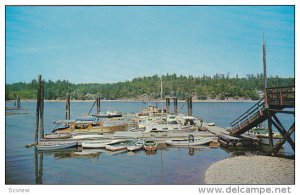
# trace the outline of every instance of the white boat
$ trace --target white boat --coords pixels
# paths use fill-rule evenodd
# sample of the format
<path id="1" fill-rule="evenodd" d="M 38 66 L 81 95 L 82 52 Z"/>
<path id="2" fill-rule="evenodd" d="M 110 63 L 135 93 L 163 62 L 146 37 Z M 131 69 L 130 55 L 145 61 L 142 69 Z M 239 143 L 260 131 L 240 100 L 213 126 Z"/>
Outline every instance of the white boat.
<path id="1" fill-rule="evenodd" d="M 168 140 L 165 142 L 169 145 L 174 146 L 197 146 L 206 144 L 210 143 L 213 139 L 214 138 L 208 137 L 199 137 L 192 139 L 194 138 L 189 137 L 189 139 L 176 139 Z"/>
<path id="2" fill-rule="evenodd" d="M 50 142 L 52 143 L 44 143 L 37 145 L 37 149 L 40 151 L 56 150 L 62 149 L 69 148 L 77 146 L 77 142 L 73 142 L 59 143 L 54 143 Z"/>
<path id="3" fill-rule="evenodd" d="M 112 111 L 108 111 L 105 113 L 102 112 L 93 114 L 93 116 L 97 117 L 98 118 L 109 118 L 122 117 L 122 113 L 116 111 L 110 112 Z"/>
<path id="4" fill-rule="evenodd" d="M 127 149 L 127 146 L 125 145 L 117 145 L 119 146 L 113 145 L 106 145 L 105 149 L 106 147 L 106 150 L 113 151 L 119 151 Z"/>
<path id="5" fill-rule="evenodd" d="M 138 141 L 134 143 L 135 144 L 131 146 L 127 146 L 127 150 L 132 151 L 134 151 L 139 150 L 143 148 L 144 142 L 142 140 L 138 140 Z"/>
<path id="6" fill-rule="evenodd" d="M 252 135 L 258 138 L 260 143 L 265 145 L 269 145 L 269 136 L 268 129 L 262 128 L 257 128 L 255 127 L 251 129 L 247 132 L 244 134 Z M 283 138 L 281 134 L 277 133 L 273 133 L 272 138 L 273 136 L 273 144 L 275 144 L 282 140 Z"/>
<path id="7" fill-rule="evenodd" d="M 79 140 L 80 139 L 92 139 L 103 138 L 103 135 L 95 134 L 75 134 L 77 135 L 73 135 L 72 138 L 73 139 Z"/>
<path id="8" fill-rule="evenodd" d="M 211 122 L 206 124 L 209 126 L 215 126 L 215 123 L 213 122 Z"/>
<path id="9" fill-rule="evenodd" d="M 105 145 L 119 143 L 122 141 L 120 140 L 98 140 L 100 141 L 96 140 L 98 141 L 86 141 L 82 142 L 82 147 L 85 148 L 104 148 L 107 146 Z"/>
<path id="10" fill-rule="evenodd" d="M 44 137 L 46 139 L 64 139 L 72 137 L 71 136 L 71 134 L 67 133 L 53 133 L 51 134 L 45 134 Z"/>

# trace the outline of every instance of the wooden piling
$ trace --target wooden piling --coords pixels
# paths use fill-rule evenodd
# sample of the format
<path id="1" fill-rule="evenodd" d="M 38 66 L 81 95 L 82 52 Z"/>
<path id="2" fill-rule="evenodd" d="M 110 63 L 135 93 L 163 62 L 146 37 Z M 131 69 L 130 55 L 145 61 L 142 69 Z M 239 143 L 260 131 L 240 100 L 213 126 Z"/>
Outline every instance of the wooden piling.
<path id="1" fill-rule="evenodd" d="M 173 100 L 174 100 L 174 112 L 176 115 L 178 111 L 177 98 L 176 96 Z"/>
<path id="2" fill-rule="evenodd" d="M 40 74 L 38 77 L 38 83 L 37 98 L 36 111 L 36 115 L 35 130 L 35 143 L 37 146 L 38 142 L 38 138 L 39 122 L 39 117 L 40 113 L 39 115 L 40 110 L 41 94 L 41 80 L 42 76 Z"/>
<path id="3" fill-rule="evenodd" d="M 270 111 L 268 114 L 268 127 L 269 141 L 269 148 L 271 152 L 273 148 L 273 138 L 272 123 L 272 117 Z"/>
<path id="4" fill-rule="evenodd" d="M 191 96 L 187 98 L 187 102 L 188 112 L 188 116 L 192 116 L 192 96 Z"/>
<path id="5" fill-rule="evenodd" d="M 170 98 L 167 97 L 166 100 L 166 113 L 169 113 L 170 111 Z"/>
<path id="6" fill-rule="evenodd" d="M 16 108 L 19 109 L 21 109 L 20 98 L 21 97 L 17 96 L 16 104 Z"/>
<path id="7" fill-rule="evenodd" d="M 100 112 L 100 97 L 97 97 L 96 99 L 97 113 L 98 115 Z"/>
<path id="8" fill-rule="evenodd" d="M 70 120 L 70 95 L 68 92 L 66 99 L 66 107 L 65 118 L 66 120 Z"/>
<path id="9" fill-rule="evenodd" d="M 40 139 L 43 139 L 44 137 L 44 85 L 42 80 L 40 86 L 41 89 L 40 94 L 41 92 L 40 97 L 40 112 L 39 110 L 40 114 L 39 112 L 40 116 Z"/>

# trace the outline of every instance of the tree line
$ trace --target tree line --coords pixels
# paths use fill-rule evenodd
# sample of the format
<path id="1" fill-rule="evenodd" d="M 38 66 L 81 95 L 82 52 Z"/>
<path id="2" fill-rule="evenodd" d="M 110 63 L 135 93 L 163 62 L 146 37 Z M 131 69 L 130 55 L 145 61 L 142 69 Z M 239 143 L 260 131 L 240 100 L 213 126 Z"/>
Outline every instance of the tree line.
<path id="1" fill-rule="evenodd" d="M 230 75 L 218 74 L 211 76 L 204 75 L 200 76 L 187 76 L 172 74 L 162 75 L 163 85 L 163 98 L 166 96 L 175 96 L 179 99 L 184 99 L 188 96 L 193 95 L 197 98 L 202 100 L 211 99 L 250 99 L 255 100 L 259 99 L 262 94 L 264 83 L 262 74 L 250 74 L 245 77 L 240 77 L 237 75 L 234 77 L 230 77 Z M 66 98 L 66 94 L 70 93 L 72 99 L 82 100 L 93 99 L 96 97 L 103 99 L 113 100 L 118 99 L 144 99 L 142 98 L 156 99 L 160 99 L 160 90 L 161 78 L 157 75 L 138 77 L 128 81 L 113 83 L 95 83 L 75 84 L 66 80 L 48 81 L 44 81 L 44 87 L 45 99 L 52 100 L 61 100 Z M 6 87 L 5 99 L 10 100 L 14 99 L 18 96 L 22 99 L 36 99 L 37 89 L 38 84 L 37 80 L 33 80 L 29 83 L 23 82 L 19 82 L 5 85 Z M 277 76 L 268 78 L 268 87 L 294 85 L 296 79 L 292 78 L 281 78 Z"/>

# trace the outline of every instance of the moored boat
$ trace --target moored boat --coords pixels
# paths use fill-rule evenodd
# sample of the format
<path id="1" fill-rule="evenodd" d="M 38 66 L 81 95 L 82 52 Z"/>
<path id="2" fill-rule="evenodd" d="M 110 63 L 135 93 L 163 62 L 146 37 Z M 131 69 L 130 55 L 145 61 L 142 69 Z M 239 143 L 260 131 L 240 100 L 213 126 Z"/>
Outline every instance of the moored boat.
<path id="1" fill-rule="evenodd" d="M 59 143 L 54 143 L 56 142 L 52 143 L 52 142 L 50 143 L 45 143 L 37 145 L 37 149 L 40 151 L 56 150 L 62 149 L 69 148 L 77 146 L 77 142 L 73 142 Z"/>
<path id="2" fill-rule="evenodd" d="M 78 135 L 74 135 L 73 134 L 72 139 L 80 140 L 78 139 L 96 139 L 103 138 L 103 135 L 95 134 L 76 134 Z"/>
<path id="3" fill-rule="evenodd" d="M 119 151 L 127 149 L 127 146 L 125 145 L 117 145 L 119 146 L 115 145 L 108 145 L 110 144 L 106 145 L 105 149 L 106 147 L 106 150 L 111 151 Z"/>
<path id="4" fill-rule="evenodd" d="M 187 139 L 176 139 L 168 140 L 166 141 L 167 145 L 176 146 L 197 146 L 207 144 L 211 142 L 213 138 L 209 137 L 200 137 L 194 138 L 193 136 L 189 136 L 189 138 Z"/>
<path id="5" fill-rule="evenodd" d="M 44 137 L 46 139 L 64 139 L 71 138 L 71 134 L 67 133 L 54 133 L 50 134 L 45 134 Z"/>
<path id="6" fill-rule="evenodd" d="M 144 142 L 141 140 L 139 140 L 135 142 L 134 145 L 130 146 L 127 146 L 127 150 L 132 151 L 134 151 L 139 150 L 143 148 Z"/>
<path id="7" fill-rule="evenodd" d="M 82 147 L 85 148 L 104 148 L 107 146 L 105 145 L 119 143 L 122 141 L 120 140 L 98 140 L 100 141 L 96 140 L 98 141 L 86 141 L 82 142 Z"/>
<path id="8" fill-rule="evenodd" d="M 148 151 L 153 151 L 157 150 L 157 142 L 153 139 L 146 139 L 145 138 L 144 143 L 143 145 L 145 150 Z"/>
<path id="9" fill-rule="evenodd" d="M 251 129 L 245 134 L 253 135 L 258 138 L 260 143 L 265 145 L 269 145 L 269 134 L 268 129 L 264 128 L 257 128 L 255 127 Z M 272 134 L 273 140 L 273 144 L 275 144 L 282 140 L 283 138 L 281 134 L 277 133 L 272 132 L 274 133 Z"/>

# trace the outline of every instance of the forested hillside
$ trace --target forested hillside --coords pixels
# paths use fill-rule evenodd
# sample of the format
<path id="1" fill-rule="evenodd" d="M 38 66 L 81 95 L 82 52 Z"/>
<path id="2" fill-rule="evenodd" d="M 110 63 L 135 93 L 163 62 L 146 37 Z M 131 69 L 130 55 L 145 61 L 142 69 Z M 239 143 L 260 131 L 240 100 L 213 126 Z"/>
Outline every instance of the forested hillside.
<path id="1" fill-rule="evenodd" d="M 199 99 L 223 99 L 232 98 L 237 99 L 241 98 L 248 99 L 258 99 L 260 94 L 263 89 L 263 75 L 247 75 L 247 77 L 239 78 L 237 74 L 234 78 L 229 75 L 219 74 L 212 76 L 203 75 L 198 77 L 177 75 L 175 74 L 162 75 L 163 85 L 163 95 L 164 97 L 168 95 L 175 96 L 181 99 L 193 94 Z M 83 100 L 88 99 L 92 99 L 99 95 L 103 99 L 140 99 L 147 94 L 150 99 L 156 99 L 160 98 L 160 76 L 156 75 L 149 77 L 139 77 L 129 81 L 114 83 L 108 83 L 104 84 L 100 83 L 76 84 L 71 83 L 65 80 L 51 81 L 44 81 L 45 99 L 54 100 L 65 99 L 67 93 L 70 93 L 72 99 L 78 99 Z M 33 80 L 29 83 L 21 82 L 10 84 L 6 84 L 6 92 L 5 96 L 6 100 L 15 99 L 17 95 L 22 99 L 36 99 L 37 81 Z M 294 78 L 280 78 L 276 76 L 268 78 L 268 87 L 277 86 L 294 85 Z"/>

